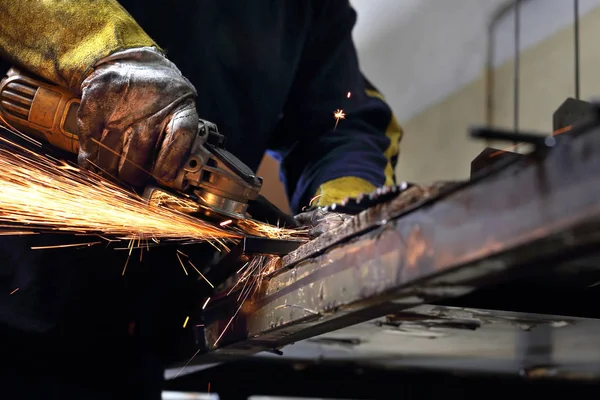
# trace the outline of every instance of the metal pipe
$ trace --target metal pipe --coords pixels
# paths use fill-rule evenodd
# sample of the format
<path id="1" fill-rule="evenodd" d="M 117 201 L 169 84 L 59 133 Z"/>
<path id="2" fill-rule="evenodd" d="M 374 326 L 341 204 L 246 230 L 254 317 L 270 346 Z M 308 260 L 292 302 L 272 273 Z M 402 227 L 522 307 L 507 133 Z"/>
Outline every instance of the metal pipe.
<path id="1" fill-rule="evenodd" d="M 488 126 L 492 126 L 494 122 L 494 99 L 495 89 L 494 80 L 495 76 L 494 65 L 494 52 L 495 48 L 494 41 L 494 32 L 497 25 L 501 19 L 514 9 L 516 3 L 515 0 L 509 0 L 497 9 L 493 14 L 487 27 L 487 32 L 488 38 L 487 42 L 486 73 L 486 123 Z M 519 0 L 521 4 L 527 0 Z"/>
<path id="2" fill-rule="evenodd" d="M 519 129 L 519 106 L 520 72 L 519 68 L 520 66 L 520 4 L 521 0 L 514 0 L 515 17 L 514 18 L 514 60 L 513 93 L 513 128 L 516 133 Z"/>
<path id="3" fill-rule="evenodd" d="M 579 0 L 574 0 L 574 63 L 575 75 L 574 79 L 575 93 L 575 98 L 580 100 L 580 52 L 579 37 L 580 33 L 579 22 Z"/>

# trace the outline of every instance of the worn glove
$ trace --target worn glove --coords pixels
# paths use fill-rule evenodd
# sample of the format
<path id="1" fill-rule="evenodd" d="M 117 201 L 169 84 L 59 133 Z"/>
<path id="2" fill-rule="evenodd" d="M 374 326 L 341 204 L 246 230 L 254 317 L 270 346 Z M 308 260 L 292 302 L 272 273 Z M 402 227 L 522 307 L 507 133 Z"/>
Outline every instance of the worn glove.
<path id="1" fill-rule="evenodd" d="M 313 239 L 328 231 L 335 229 L 352 216 L 347 214 L 330 212 L 324 211 L 324 208 L 318 208 L 301 213 L 295 216 L 296 220 L 302 226 L 310 227 L 308 232 L 309 238 Z"/>
<path id="2" fill-rule="evenodd" d="M 295 216 L 300 225 L 309 227 L 309 238 L 315 238 L 328 231 L 335 229 L 352 216 L 343 213 L 329 212 L 324 211 L 322 207 L 338 203 L 348 197 L 355 197 L 361 194 L 370 192 L 375 190 L 375 186 L 369 182 L 363 179 L 355 177 L 343 177 L 326 182 L 320 186 L 314 198 L 314 202 L 310 206 L 315 208 L 299 214 Z"/>
<path id="3" fill-rule="evenodd" d="M 198 120 L 194 102 L 196 91 L 192 84 L 182 75 L 178 68 L 152 46 L 115 52 L 96 63 L 93 69 L 81 83 L 82 95 L 78 118 L 78 129 L 80 133 L 79 163 L 84 167 L 95 168 L 134 186 L 142 185 L 151 175 L 160 181 L 167 182 L 173 180 L 189 154 L 190 149 L 197 134 Z"/>

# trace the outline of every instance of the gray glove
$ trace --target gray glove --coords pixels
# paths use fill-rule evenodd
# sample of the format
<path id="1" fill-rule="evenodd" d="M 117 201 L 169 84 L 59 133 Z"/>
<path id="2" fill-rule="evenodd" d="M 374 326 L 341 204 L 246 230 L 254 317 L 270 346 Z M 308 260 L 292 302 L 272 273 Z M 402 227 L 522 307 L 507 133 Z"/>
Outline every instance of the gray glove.
<path id="1" fill-rule="evenodd" d="M 338 227 L 348 219 L 352 217 L 351 215 L 341 213 L 329 212 L 324 211 L 321 207 L 301 213 L 295 216 L 296 221 L 302 226 L 309 227 L 309 237 L 313 239 L 328 231 L 332 230 Z"/>
<path id="2" fill-rule="evenodd" d="M 156 179 L 166 182 L 173 180 L 187 158 L 191 147 L 198 132 L 198 120 L 194 100 L 197 93 L 192 84 L 184 77 L 176 66 L 155 49 L 148 47 L 119 51 L 101 60 L 83 82 L 81 104 L 78 115 L 78 125 L 80 145 L 79 164 L 90 169 L 96 167 L 108 174 L 134 186 L 142 185 L 149 177 L 148 172 Z"/>

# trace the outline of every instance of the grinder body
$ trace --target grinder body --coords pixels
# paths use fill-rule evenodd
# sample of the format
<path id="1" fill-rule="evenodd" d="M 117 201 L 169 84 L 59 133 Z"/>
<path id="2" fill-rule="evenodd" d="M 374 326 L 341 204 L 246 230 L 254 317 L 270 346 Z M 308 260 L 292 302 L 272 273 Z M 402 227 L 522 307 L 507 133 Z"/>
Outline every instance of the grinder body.
<path id="1" fill-rule="evenodd" d="M 38 140 L 43 141 L 59 149 L 76 154 L 78 150 L 77 121 L 77 113 L 80 103 L 80 99 L 69 91 L 63 88 L 23 74 L 15 68 L 11 68 L 4 79 L 0 83 L 0 114 L 9 126 Z"/>

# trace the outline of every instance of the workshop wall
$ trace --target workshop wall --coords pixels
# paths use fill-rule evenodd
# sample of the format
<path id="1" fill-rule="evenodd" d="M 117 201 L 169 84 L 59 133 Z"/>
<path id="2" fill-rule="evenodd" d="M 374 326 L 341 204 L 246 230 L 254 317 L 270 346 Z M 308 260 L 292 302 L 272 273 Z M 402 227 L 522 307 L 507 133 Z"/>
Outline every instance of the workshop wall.
<path id="1" fill-rule="evenodd" d="M 262 194 L 282 210 L 288 213 L 291 213 L 289 202 L 282 183 L 281 182 L 279 176 L 279 163 L 274 159 L 268 155 L 265 155 L 257 171 L 258 176 L 263 177 L 263 185 L 261 191 Z"/>
<path id="2" fill-rule="evenodd" d="M 397 172 L 399 179 L 421 182 L 449 179 L 463 179 L 468 177 L 471 161 L 486 144 L 467 139 L 468 126 L 485 123 L 485 65 L 487 45 L 486 30 L 480 29 L 479 34 L 481 38 L 470 43 L 472 51 L 465 59 L 464 68 L 477 63 L 480 70 L 469 83 L 459 85 L 447 95 L 440 91 L 440 99 L 429 106 L 426 101 L 436 98 L 431 91 L 429 99 L 421 99 L 421 110 L 417 112 L 415 107 L 402 121 L 406 132 L 401 148 L 401 154 Z M 574 96 L 573 0 L 528 0 L 521 5 L 521 35 L 519 125 L 520 129 L 552 132 L 552 112 L 569 96 Z M 514 13 L 508 13 L 498 24 L 494 32 L 495 53 L 493 124 L 500 127 L 513 128 Z M 581 98 L 588 99 L 595 94 L 600 94 L 600 80 L 595 71 L 600 60 L 600 49 L 596 44 L 596 38 L 600 37 L 600 1 L 580 1 Z M 461 63 L 455 65 L 444 63 L 443 53 L 439 63 L 446 64 L 450 75 Z M 449 15 L 447 23 L 458 23 L 461 17 Z M 444 84 L 444 79 L 430 77 Z M 495 143 L 497 147 L 503 148 L 507 145 Z M 442 86 L 447 91 L 452 85 Z M 484 21 L 491 19 L 491 12 Z"/>
<path id="3" fill-rule="evenodd" d="M 468 177 L 471 161 L 486 145 L 467 139 L 468 126 L 485 123 L 485 65 L 487 54 L 487 28 L 493 14 L 510 0 L 350 0 L 358 13 L 358 22 L 353 33 L 363 70 L 385 95 L 405 129 L 397 173 L 399 179 L 417 182 L 451 179 L 463 179 Z M 550 131 L 552 114 L 565 98 L 574 94 L 573 39 L 573 0 L 523 0 L 520 8 L 521 32 L 519 127 L 523 129 Z M 494 125 L 509 128 L 513 126 L 514 13 L 510 12 L 499 21 L 494 31 Z M 596 44 L 596 38 L 600 38 L 600 0 L 580 0 L 581 95 L 584 100 L 600 92 L 600 79 L 596 72 L 600 59 L 600 49 Z M 277 162 L 266 157 L 258 173 L 265 177 L 264 193 L 283 209 L 289 210 L 284 192 L 279 181 Z"/>

